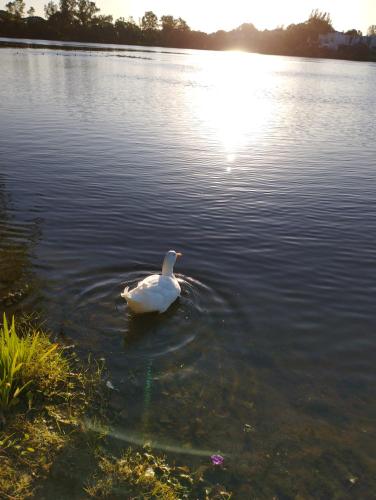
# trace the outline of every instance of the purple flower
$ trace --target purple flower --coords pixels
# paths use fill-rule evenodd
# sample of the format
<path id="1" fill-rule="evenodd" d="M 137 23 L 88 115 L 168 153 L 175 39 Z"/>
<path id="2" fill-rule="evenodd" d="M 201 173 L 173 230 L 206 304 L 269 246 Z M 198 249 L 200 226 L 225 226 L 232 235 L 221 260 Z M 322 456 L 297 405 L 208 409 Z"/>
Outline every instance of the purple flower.
<path id="1" fill-rule="evenodd" d="M 215 465 L 222 465 L 224 461 L 224 457 L 220 455 L 212 455 L 211 458 L 212 464 Z"/>

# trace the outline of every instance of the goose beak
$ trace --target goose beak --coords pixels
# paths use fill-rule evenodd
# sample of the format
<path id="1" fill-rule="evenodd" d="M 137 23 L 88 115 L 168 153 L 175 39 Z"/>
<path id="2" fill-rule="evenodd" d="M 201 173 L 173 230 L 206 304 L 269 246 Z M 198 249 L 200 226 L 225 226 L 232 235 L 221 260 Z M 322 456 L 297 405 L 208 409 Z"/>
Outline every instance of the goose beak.
<path id="1" fill-rule="evenodd" d="M 184 255 L 181 253 L 176 253 L 177 258 L 181 257 Z"/>

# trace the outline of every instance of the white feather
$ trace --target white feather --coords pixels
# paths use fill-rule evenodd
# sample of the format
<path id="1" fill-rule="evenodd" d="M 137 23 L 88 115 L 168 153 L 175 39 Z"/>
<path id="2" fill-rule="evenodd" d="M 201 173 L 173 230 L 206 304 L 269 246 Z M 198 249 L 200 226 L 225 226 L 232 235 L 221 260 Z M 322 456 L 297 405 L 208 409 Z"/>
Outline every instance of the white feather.
<path id="1" fill-rule="evenodd" d="M 181 255 L 173 251 L 169 251 L 166 255 L 164 261 L 161 275 L 157 274 L 152 275 L 139 282 L 136 288 L 129 291 L 129 287 L 126 287 L 121 295 L 127 302 L 131 310 L 137 314 L 151 312 L 158 312 L 162 313 L 166 311 L 175 300 L 180 296 L 181 290 L 179 283 L 173 273 L 173 269 L 177 256 Z"/>

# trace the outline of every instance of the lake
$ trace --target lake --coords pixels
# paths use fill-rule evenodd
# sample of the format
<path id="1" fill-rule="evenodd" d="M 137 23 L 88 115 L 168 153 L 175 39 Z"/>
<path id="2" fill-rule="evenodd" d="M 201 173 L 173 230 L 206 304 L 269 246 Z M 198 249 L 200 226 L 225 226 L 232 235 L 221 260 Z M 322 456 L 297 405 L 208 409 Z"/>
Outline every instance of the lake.
<path id="1" fill-rule="evenodd" d="M 3 309 L 10 312 L 39 310 L 58 340 L 74 347 L 82 355 L 105 359 L 109 380 L 114 440 L 122 446 L 150 441 L 157 448 L 192 466 L 207 464 L 211 453 L 222 453 L 227 467 L 214 469 L 214 479 L 234 491 L 234 498 L 364 498 L 376 496 L 375 449 L 376 263 L 376 64 L 234 53 L 115 46 L 113 51 L 65 50 L 57 44 L 55 48 L 0 48 L 0 294 L 15 293 L 17 301 L 3 300 Z M 131 316 L 120 294 L 123 288 L 160 269 L 165 252 L 171 248 L 183 253 L 175 268 L 182 287 L 182 298 L 163 315 Z"/>

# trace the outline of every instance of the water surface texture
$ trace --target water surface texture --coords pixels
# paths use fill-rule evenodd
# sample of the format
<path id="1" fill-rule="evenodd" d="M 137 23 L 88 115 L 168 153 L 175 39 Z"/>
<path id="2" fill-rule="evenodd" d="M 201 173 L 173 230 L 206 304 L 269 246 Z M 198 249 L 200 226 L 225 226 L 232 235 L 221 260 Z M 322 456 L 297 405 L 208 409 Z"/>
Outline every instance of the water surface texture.
<path id="1" fill-rule="evenodd" d="M 83 353 L 105 358 L 114 393 L 111 399 L 116 436 L 125 443 L 152 440 L 160 449 L 178 451 L 189 464 L 208 463 L 210 453 L 222 453 L 227 470 L 216 469 L 217 478 L 235 492 L 235 498 L 366 498 L 375 496 L 375 413 L 376 177 L 376 123 L 375 64 L 229 53 L 136 49 L 109 52 L 67 51 L 56 49 L 0 49 L 0 208 L 3 302 L 8 310 L 35 308 L 41 311 L 58 337 Z M 124 287 L 160 269 L 164 252 L 171 248 L 185 254 L 175 267 L 182 286 L 182 297 L 165 315 L 131 316 L 120 294 Z M 13 304 L 6 297 L 7 287 L 17 294 Z"/>

